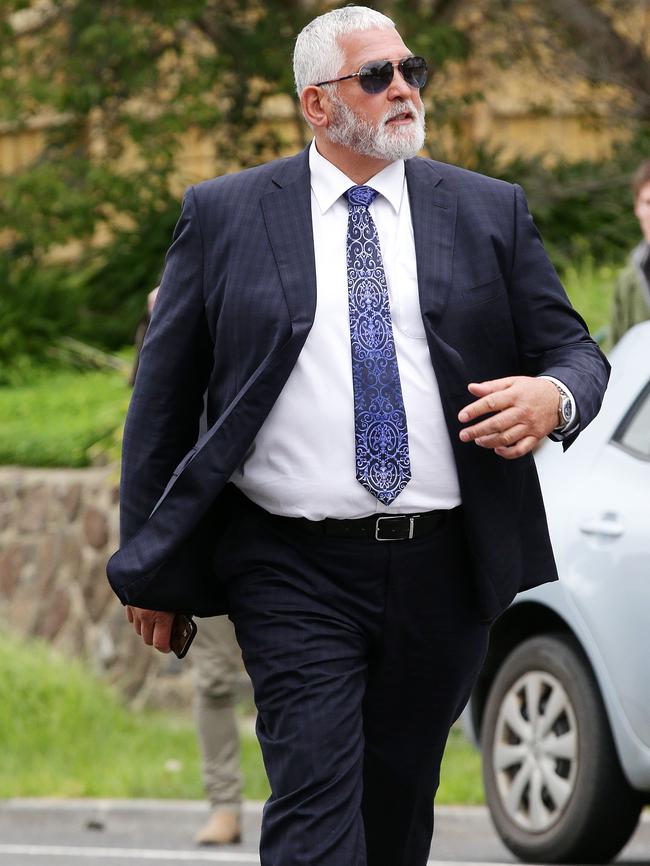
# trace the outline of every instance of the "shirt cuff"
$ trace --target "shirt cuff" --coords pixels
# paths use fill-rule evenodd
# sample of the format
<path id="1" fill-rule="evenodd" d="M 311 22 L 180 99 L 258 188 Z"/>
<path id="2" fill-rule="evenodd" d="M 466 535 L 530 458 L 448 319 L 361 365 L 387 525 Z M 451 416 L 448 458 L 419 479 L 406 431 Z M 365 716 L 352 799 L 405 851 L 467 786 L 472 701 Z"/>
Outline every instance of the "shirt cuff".
<path id="1" fill-rule="evenodd" d="M 571 411 L 571 417 L 567 423 L 561 427 L 553 430 L 548 436 L 554 441 L 561 441 L 567 436 L 575 432 L 579 427 L 579 415 L 576 402 L 570 389 L 560 380 L 552 376 L 542 374 L 537 378 L 543 378 L 549 380 L 564 391 L 570 399 Z"/>

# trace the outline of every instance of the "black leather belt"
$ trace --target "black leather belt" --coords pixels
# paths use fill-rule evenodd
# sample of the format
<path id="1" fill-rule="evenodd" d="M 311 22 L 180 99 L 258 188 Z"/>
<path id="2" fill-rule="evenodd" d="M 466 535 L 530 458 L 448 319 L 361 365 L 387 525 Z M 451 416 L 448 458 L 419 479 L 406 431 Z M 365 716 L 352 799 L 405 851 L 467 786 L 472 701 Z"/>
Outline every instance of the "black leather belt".
<path id="1" fill-rule="evenodd" d="M 340 519 L 328 518 L 318 521 L 313 521 L 300 517 L 286 517 L 267 513 L 269 518 L 280 525 L 318 535 L 354 538 L 364 538 L 379 541 L 402 541 L 422 537 L 432 532 L 442 524 L 449 510 L 436 510 L 422 513 L 395 515 L 380 514 L 356 519 Z"/>

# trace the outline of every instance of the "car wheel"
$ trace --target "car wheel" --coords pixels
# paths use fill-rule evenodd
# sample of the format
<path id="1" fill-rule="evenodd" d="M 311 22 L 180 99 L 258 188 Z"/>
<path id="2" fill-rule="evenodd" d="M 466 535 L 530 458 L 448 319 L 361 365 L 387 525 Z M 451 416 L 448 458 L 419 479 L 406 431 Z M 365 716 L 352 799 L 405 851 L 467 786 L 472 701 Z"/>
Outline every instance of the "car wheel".
<path id="1" fill-rule="evenodd" d="M 481 745 L 486 799 L 497 831 L 509 849 L 524 861 L 554 863 L 605 863 L 614 857 L 630 838 L 638 822 L 642 801 L 623 776 L 598 688 L 586 660 L 572 638 L 560 633 L 534 637 L 521 644 L 506 658 L 490 689 L 482 725 Z"/>

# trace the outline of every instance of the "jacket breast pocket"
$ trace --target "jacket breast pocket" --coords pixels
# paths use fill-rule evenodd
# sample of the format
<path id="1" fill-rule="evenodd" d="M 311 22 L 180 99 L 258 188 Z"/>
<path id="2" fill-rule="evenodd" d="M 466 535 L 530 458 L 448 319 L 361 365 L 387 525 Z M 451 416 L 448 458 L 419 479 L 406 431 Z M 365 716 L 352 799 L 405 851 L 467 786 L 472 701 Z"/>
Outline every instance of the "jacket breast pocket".
<path id="1" fill-rule="evenodd" d="M 502 294 L 505 290 L 505 286 L 502 276 L 498 275 L 490 280 L 470 287 L 460 289 L 460 301 L 465 306 L 473 306 L 490 300 Z"/>

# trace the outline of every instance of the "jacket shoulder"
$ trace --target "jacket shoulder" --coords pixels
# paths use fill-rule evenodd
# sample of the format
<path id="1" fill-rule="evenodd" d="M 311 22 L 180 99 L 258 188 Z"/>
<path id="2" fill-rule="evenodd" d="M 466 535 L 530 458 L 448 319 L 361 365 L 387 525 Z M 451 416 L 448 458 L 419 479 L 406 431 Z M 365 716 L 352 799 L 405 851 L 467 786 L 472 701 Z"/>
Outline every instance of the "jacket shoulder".
<path id="1" fill-rule="evenodd" d="M 514 185 L 509 182 L 454 165 L 427 158 L 416 157 L 413 161 L 430 170 L 443 180 L 446 188 L 453 189 L 459 192 L 473 192 L 502 195 L 513 196 Z"/>
<path id="2" fill-rule="evenodd" d="M 252 167 L 218 176 L 198 183 L 191 187 L 199 203 L 204 204 L 223 197 L 230 199 L 237 197 L 246 198 L 251 195 L 259 195 L 266 189 L 271 187 L 273 177 L 281 170 L 299 157 L 294 156 L 278 159 Z"/>

